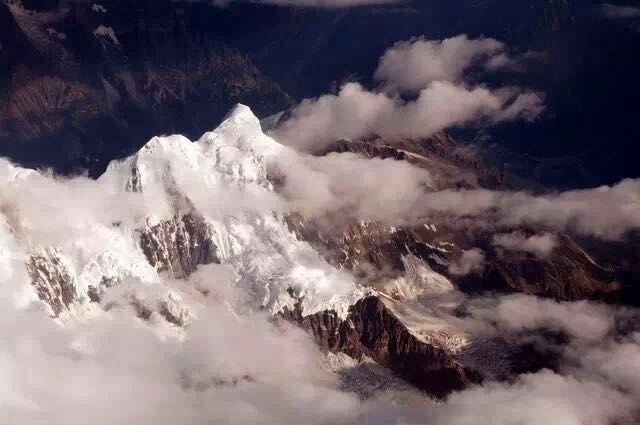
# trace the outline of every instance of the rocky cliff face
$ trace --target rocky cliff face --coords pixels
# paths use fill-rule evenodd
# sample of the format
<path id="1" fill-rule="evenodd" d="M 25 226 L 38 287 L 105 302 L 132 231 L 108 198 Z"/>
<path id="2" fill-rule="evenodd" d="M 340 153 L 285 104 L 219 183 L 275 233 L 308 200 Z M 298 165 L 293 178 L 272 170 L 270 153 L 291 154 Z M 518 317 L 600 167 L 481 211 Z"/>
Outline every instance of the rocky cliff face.
<path id="1" fill-rule="evenodd" d="M 518 292 L 530 295 L 549 297 L 559 300 L 570 301 L 585 299 L 613 299 L 621 289 L 615 269 L 598 264 L 577 242 L 567 235 L 558 235 L 558 245 L 549 257 L 541 258 L 527 253 L 496 251 L 495 247 L 488 260 L 487 266 L 481 273 L 473 274 L 457 279 L 456 283 L 464 290 L 475 293 L 493 289 L 506 292 Z"/>
<path id="2" fill-rule="evenodd" d="M 197 266 L 220 262 L 217 253 L 218 249 L 213 241 L 212 230 L 204 219 L 196 213 L 177 215 L 171 219 L 140 231 L 140 245 L 149 263 L 159 272 L 169 272 L 175 279 L 184 279 L 196 270 Z"/>
<path id="3" fill-rule="evenodd" d="M 296 323 L 312 335 L 322 349 L 335 353 L 343 353 L 355 359 L 369 358 L 381 365 L 390 369 L 402 378 L 435 397 L 443 397 L 453 391 L 461 389 L 479 380 L 479 374 L 465 369 L 455 361 L 449 353 L 442 349 L 419 340 L 407 328 L 385 305 L 378 296 L 371 296 L 360 300 L 350 308 L 346 320 L 340 319 L 333 311 L 326 311 L 303 317 L 299 310 L 287 311 L 282 316 Z"/>
<path id="4" fill-rule="evenodd" d="M 26 260 L 26 267 L 38 297 L 49 307 L 54 316 L 68 310 L 74 303 L 78 301 L 79 296 L 77 292 L 75 280 L 68 267 L 65 263 L 62 255 L 58 250 L 51 248 L 31 254 Z"/>

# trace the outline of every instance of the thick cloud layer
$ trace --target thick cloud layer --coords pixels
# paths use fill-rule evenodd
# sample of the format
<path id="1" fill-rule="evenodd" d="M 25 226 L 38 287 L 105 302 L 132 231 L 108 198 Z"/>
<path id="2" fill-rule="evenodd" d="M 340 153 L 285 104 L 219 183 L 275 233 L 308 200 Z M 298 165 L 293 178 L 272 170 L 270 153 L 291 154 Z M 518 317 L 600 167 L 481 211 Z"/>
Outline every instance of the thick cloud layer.
<path id="1" fill-rule="evenodd" d="M 555 352 L 555 371 L 546 369 L 520 376 L 510 383 L 491 383 L 452 395 L 442 409 L 436 410 L 426 423 L 447 424 L 472 424 L 476 423 L 541 425 L 551 423 L 567 425 L 634 423 L 638 420 L 640 401 L 640 375 L 636 372 L 640 365 L 640 334 L 638 328 L 638 310 L 609 306 L 585 301 L 561 303 L 524 295 L 513 295 L 493 298 L 479 298 L 466 300 L 465 317 L 440 317 L 477 337 L 498 338 L 506 341 L 512 346 L 526 345 L 528 351 Z M 564 335 L 560 339 L 543 335 Z"/>
<path id="2" fill-rule="evenodd" d="M 34 308 L 17 309 L 2 298 L 1 306 L 9 319 L 0 326 L 0 335 L 4 343 L 0 349 L 0 376 L 5 384 L 0 392 L 0 407 L 4 424 L 40 424 L 133 423 L 158 425 L 179 423 L 260 424 L 326 423 L 349 419 L 358 411 L 358 403 L 352 395 L 338 392 L 336 380 L 318 368 L 319 353 L 307 335 L 293 327 L 272 325 L 260 314 L 247 313 L 240 317 L 226 305 L 209 297 L 182 337 L 154 312 L 147 322 L 136 318 L 133 309 L 113 308 L 107 313 L 96 312 L 89 320 L 68 323 L 63 327 Z M 219 280 L 217 269 L 208 269 L 206 278 L 219 290 L 230 283 Z M 232 300 L 229 296 L 233 289 L 228 289 L 223 295 L 226 303 Z M 146 288 L 147 296 L 155 288 Z"/>
<path id="3" fill-rule="evenodd" d="M 538 196 L 524 192 L 507 192 L 480 190 L 472 191 L 460 191 L 448 190 L 426 194 L 421 201 L 419 210 L 425 214 L 436 213 L 458 218 L 471 217 L 480 225 L 491 227 L 502 226 L 514 226 L 530 223 L 539 224 L 562 230 L 571 230 L 582 234 L 611 239 L 621 238 L 628 231 L 640 228 L 640 180 L 629 179 L 612 186 L 606 186 L 590 189 L 576 190 Z"/>
<path id="4" fill-rule="evenodd" d="M 289 156 L 276 157 L 276 165 L 283 178 L 283 185 L 278 191 L 284 198 L 288 209 L 292 211 L 302 211 L 307 217 L 329 217 L 333 220 L 360 220 L 365 218 L 388 222 L 391 217 L 402 217 L 420 198 L 431 179 L 430 175 L 424 170 L 414 167 L 407 163 L 390 159 L 367 159 L 352 153 L 339 154 L 333 153 L 322 157 L 318 157 L 290 152 Z"/>
<path id="5" fill-rule="evenodd" d="M 505 65 L 511 60 L 506 54 L 504 44 L 492 39 L 469 40 L 465 35 L 441 41 L 414 40 L 391 47 L 381 59 L 376 77 L 387 84 L 385 91 L 371 91 L 356 83 L 346 84 L 338 93 L 305 100 L 293 110 L 289 119 L 272 130 L 271 136 L 299 151 L 321 152 L 339 139 L 355 139 L 376 135 L 392 140 L 396 138 L 424 138 L 450 127 L 479 122 L 486 124 L 522 119 L 533 120 L 545 109 L 541 95 L 518 88 L 491 89 L 481 86 L 469 87 L 460 81 L 465 71 L 478 63 L 490 68 Z M 443 215 L 450 219 L 471 219 L 470 224 L 495 228 L 514 226 L 531 223 L 611 239 L 619 238 L 629 231 L 640 227 L 639 184 L 637 180 L 626 180 L 613 186 L 538 196 L 523 192 L 459 191 L 450 190 L 431 192 L 424 190 L 430 179 L 426 173 L 412 172 L 392 162 L 363 161 L 361 167 L 344 167 L 347 162 L 358 163 L 357 157 L 334 156 L 287 161 L 281 167 L 297 178 L 290 180 L 283 193 L 293 204 L 315 216 L 338 211 L 344 217 L 368 217 L 392 223 L 416 223 L 435 215 Z M 504 236 L 496 242 L 504 248 L 518 249 L 544 256 L 553 248 L 550 237 L 519 242 Z M 405 100 L 396 91 L 417 91 L 417 98 Z M 325 186 L 321 191 L 305 191 L 304 186 L 310 184 Z M 364 183 L 354 183 L 353 178 L 360 175 Z"/>
<path id="6" fill-rule="evenodd" d="M 418 394 L 401 396 L 389 393 L 362 402 L 354 395 L 339 391 L 337 377 L 320 369 L 320 353 L 305 333 L 284 323 L 275 324 L 262 314 L 241 308 L 248 295 L 234 285 L 233 274 L 216 265 L 205 267 L 177 288 L 194 316 L 182 331 L 166 323 L 155 309 L 146 321 L 137 317 L 135 308 L 117 294 L 77 318 L 68 318 L 64 326 L 50 319 L 35 305 L 18 306 L 7 296 L 12 288 L 22 275 L 23 262 L 10 260 L 4 251 L 1 259 L 0 306 L 8 319 L 0 325 L 0 376 L 5 384 L 0 392 L 0 407 L 5 423 L 69 425 L 90 423 L 191 424 L 359 424 L 475 424 L 479 422 L 501 425 L 521 424 L 604 425 L 635 423 L 640 395 L 640 334 L 634 333 L 632 320 L 638 313 L 587 302 L 561 303 L 519 295 L 499 298 L 468 300 L 466 318 L 447 317 L 449 321 L 477 337 L 498 336 L 527 341 L 543 328 L 568 334 L 568 343 L 557 348 L 564 359 L 558 372 L 544 370 L 516 378 L 511 382 L 490 382 L 452 395 L 445 403 L 435 404 Z M 177 281 L 143 287 L 131 285 L 128 289 L 147 301 L 162 292 L 162 285 L 178 285 Z M 206 284 L 208 296 L 189 292 L 192 283 L 201 291 Z M 553 344 L 542 338 L 537 344 Z"/>

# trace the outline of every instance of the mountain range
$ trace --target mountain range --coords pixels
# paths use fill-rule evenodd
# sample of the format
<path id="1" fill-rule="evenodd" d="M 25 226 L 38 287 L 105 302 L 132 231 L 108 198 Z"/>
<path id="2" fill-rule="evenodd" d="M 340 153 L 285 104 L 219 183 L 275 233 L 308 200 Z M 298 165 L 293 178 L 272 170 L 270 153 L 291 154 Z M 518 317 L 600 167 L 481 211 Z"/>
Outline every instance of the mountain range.
<path id="1" fill-rule="evenodd" d="M 509 341 L 482 340 L 449 323 L 446 318 L 467 304 L 466 298 L 491 293 L 536 295 L 561 301 L 594 300 L 630 303 L 635 297 L 633 281 L 623 282 L 620 268 L 601 265 L 567 234 L 558 234 L 551 255 L 491 245 L 498 231 L 473 233 L 434 219 L 402 228 L 368 220 L 327 227 L 323 221 L 297 213 L 274 214 L 260 203 L 247 208 L 245 203 L 270 197 L 281 183 L 269 180 L 274 164 L 286 158 L 288 149 L 263 133 L 258 119 L 246 106 L 238 105 L 215 131 L 206 133 L 195 143 L 181 136 L 155 137 L 131 157 L 111 163 L 104 174 L 85 189 L 86 200 L 102 194 L 118 206 L 104 217 L 92 210 L 76 224 L 48 236 L 28 222 L 30 214 L 17 211 L 6 222 L 25 256 L 29 279 L 37 295 L 53 315 L 62 321 L 77 320 L 97 309 L 113 310 L 114 305 L 132 305 L 140 318 L 147 320 L 154 314 L 181 328 L 198 316 L 199 303 L 220 289 L 193 280 L 207 265 L 224 264 L 236 276 L 234 285 L 247 292 L 237 308 L 263 308 L 276 318 L 293 322 L 309 332 L 324 352 L 382 366 L 434 397 L 441 397 L 498 374 L 505 377 L 550 366 L 536 358 L 525 357 L 519 345 L 509 346 Z M 347 155 L 355 152 L 396 162 L 408 161 L 437 173 L 436 162 L 444 173 L 462 176 L 475 188 L 502 186 L 500 174 L 445 135 L 417 143 L 387 144 L 383 141 L 373 144 L 337 143 L 334 149 Z M 5 164 L 5 177 L 20 186 L 30 187 L 45 176 Z M 486 257 L 481 266 L 461 273 L 453 267 L 474 247 L 484 247 Z M 143 288 L 161 284 L 160 295 L 145 294 Z M 542 229 L 522 228 L 528 237 L 546 233 Z M 441 190 L 461 184 L 444 178 Z M 509 347 L 510 354 L 494 352 Z M 245 204 L 245 213 L 236 209 Z"/>

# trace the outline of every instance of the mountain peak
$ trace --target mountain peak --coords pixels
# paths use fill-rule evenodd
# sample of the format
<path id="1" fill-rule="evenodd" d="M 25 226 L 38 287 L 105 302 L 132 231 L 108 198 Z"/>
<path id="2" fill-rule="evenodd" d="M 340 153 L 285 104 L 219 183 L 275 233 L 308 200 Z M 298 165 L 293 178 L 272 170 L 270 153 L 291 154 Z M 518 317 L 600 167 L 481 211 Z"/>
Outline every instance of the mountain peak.
<path id="1" fill-rule="evenodd" d="M 227 115 L 220 125 L 213 131 L 205 133 L 197 142 L 204 147 L 213 145 L 218 146 L 232 146 L 244 151 L 251 151 L 261 156 L 268 156 L 275 155 L 285 147 L 264 133 L 259 120 L 248 106 L 241 104 L 237 104 Z"/>
<path id="2" fill-rule="evenodd" d="M 249 106 L 239 103 L 237 103 L 228 113 L 222 122 L 228 121 L 232 121 L 237 123 L 241 123 L 255 125 L 259 125 L 259 119 L 255 115 Z"/>

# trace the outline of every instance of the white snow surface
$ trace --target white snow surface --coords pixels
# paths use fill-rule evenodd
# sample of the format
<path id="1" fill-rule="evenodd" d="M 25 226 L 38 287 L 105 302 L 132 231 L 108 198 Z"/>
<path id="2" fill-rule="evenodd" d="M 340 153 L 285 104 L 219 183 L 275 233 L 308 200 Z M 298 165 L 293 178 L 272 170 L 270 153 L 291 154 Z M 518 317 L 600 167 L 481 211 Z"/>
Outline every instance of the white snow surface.
<path id="1" fill-rule="evenodd" d="M 380 298 L 388 309 L 399 319 L 411 334 L 421 341 L 441 348 L 450 353 L 458 353 L 470 343 L 471 337 L 467 334 L 449 323 L 445 320 L 437 315 L 430 309 L 418 302 L 412 301 L 406 301 L 400 302 L 380 292 Z"/>
<path id="2" fill-rule="evenodd" d="M 453 284 L 444 276 L 434 271 L 426 262 L 412 254 L 402 255 L 402 262 L 405 270 L 405 274 L 386 283 L 384 289 L 398 299 L 408 301 L 416 301 L 426 298 L 445 294 L 454 290 Z"/>
<path id="3" fill-rule="evenodd" d="M 247 106 L 237 105 L 216 130 L 206 133 L 195 143 L 180 135 L 153 138 L 131 157 L 111 163 L 105 173 L 95 182 L 88 181 L 79 186 L 90 194 L 70 188 L 79 203 L 64 207 L 79 215 L 49 234 L 47 228 L 38 234 L 38 220 L 17 212 L 15 222 L 7 222 L 8 237 L 27 254 L 53 245 L 60 254 L 77 288 L 79 310 L 88 304 L 89 286 L 99 288 L 115 283 L 141 287 L 157 284 L 172 286 L 172 279 L 159 273 L 148 262 L 140 246 L 139 232 L 179 214 L 193 211 L 202 216 L 209 227 L 222 264 L 232 268 L 237 276 L 237 284 L 250 294 L 251 308 L 265 308 L 273 314 L 301 303 L 303 315 L 333 309 L 344 319 L 350 306 L 370 292 L 354 284 L 351 276 L 330 266 L 306 243 L 298 240 L 284 222 L 277 195 L 267 177 L 266 159 L 287 149 L 263 133 L 258 120 Z M 67 182 L 51 183 L 52 177 L 38 172 L 15 167 L 6 161 L 0 161 L 0 179 L 19 192 L 18 180 L 26 187 L 33 188 L 45 183 L 66 186 Z M 101 205 L 84 205 L 84 198 Z M 172 296 L 172 304 L 180 296 Z M 55 199 L 50 204 L 64 201 Z M 92 213 L 83 214 L 84 208 Z M 1 246 L 0 253 L 7 251 Z"/>

